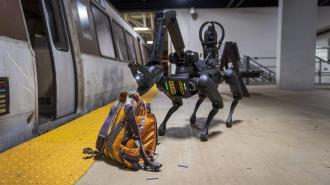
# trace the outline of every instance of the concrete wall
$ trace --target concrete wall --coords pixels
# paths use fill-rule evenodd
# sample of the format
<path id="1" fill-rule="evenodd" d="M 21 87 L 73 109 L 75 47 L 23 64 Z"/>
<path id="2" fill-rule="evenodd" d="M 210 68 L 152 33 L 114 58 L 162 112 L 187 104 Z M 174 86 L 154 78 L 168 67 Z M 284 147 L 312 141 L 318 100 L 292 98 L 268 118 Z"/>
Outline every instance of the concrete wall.
<path id="1" fill-rule="evenodd" d="M 238 43 L 241 55 L 260 56 L 275 56 L 276 50 L 277 9 L 278 8 L 240 8 L 238 9 L 197 9 L 198 17 L 195 21 L 190 14 L 188 9 L 180 9 L 177 11 L 178 17 L 178 21 L 182 29 L 182 33 L 186 44 L 186 48 L 201 52 L 201 45 L 198 38 L 199 27 L 206 21 L 217 21 L 224 25 L 226 33 L 225 41 L 234 41 Z"/>
<path id="2" fill-rule="evenodd" d="M 278 7 L 272 7 L 270 8 L 242 8 L 220 9 L 195 9 L 198 15 L 197 19 L 193 19 L 189 12 L 189 9 L 178 9 L 177 14 L 178 20 L 183 36 L 186 45 L 186 49 L 190 49 L 202 53 L 201 45 L 198 38 L 198 31 L 203 22 L 212 20 L 220 22 L 225 27 L 226 33 L 225 41 L 233 41 L 237 42 L 239 47 L 241 56 L 246 55 L 254 57 L 276 57 L 277 26 L 278 12 Z M 330 7 L 318 7 L 318 18 L 317 29 L 319 29 L 330 25 Z M 330 33 L 317 38 L 317 46 L 326 46 L 330 37 Z M 276 60 L 265 60 L 260 62 L 267 65 L 276 65 Z M 329 69 L 330 69 L 330 66 L 324 66 Z"/>
<path id="3" fill-rule="evenodd" d="M 314 89 L 314 80 L 315 66 L 313 62 L 315 59 L 316 37 L 316 32 L 318 12 L 317 0 L 289 0 L 291 1 L 280 0 L 279 3 L 277 42 L 277 66 L 276 79 L 277 87 L 281 89 L 297 90 Z M 304 11 L 304 15 L 300 13 Z M 295 10 L 299 9 L 299 11 Z"/>
<path id="4" fill-rule="evenodd" d="M 278 8 L 242 8 L 220 9 L 196 9 L 198 17 L 195 21 L 189 13 L 189 9 L 178 9 L 177 14 L 178 20 L 184 39 L 186 45 L 186 49 L 192 49 L 201 52 L 201 46 L 198 37 L 199 28 L 203 22 L 211 20 L 218 21 L 224 25 L 226 32 L 226 41 L 237 41 L 241 54 L 241 55 L 258 56 L 276 56 L 277 19 L 278 13 Z M 318 22 L 317 27 L 318 29 L 330 25 L 330 7 L 318 7 Z"/>

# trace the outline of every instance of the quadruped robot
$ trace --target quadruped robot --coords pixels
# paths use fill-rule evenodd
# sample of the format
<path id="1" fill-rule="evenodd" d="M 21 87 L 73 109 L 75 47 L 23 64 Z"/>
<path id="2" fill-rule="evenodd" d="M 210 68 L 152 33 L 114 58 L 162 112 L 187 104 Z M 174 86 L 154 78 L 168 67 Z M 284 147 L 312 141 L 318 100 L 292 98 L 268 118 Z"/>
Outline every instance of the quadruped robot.
<path id="1" fill-rule="evenodd" d="M 155 18 L 155 26 L 154 41 L 150 61 L 144 66 L 135 63 L 129 65 L 132 73 L 138 84 L 138 92 L 143 93 L 150 89 L 155 82 L 158 89 L 167 95 L 171 100 L 173 105 L 168 112 L 165 118 L 158 129 L 158 134 L 161 136 L 165 135 L 167 122 L 173 113 L 183 104 L 182 99 L 191 97 L 198 94 L 199 98 L 190 119 L 190 123 L 192 127 L 197 128 L 196 123 L 196 112 L 206 97 L 210 99 L 213 107 L 208 116 L 205 125 L 201 132 L 200 137 L 201 141 L 208 141 L 208 132 L 210 124 L 219 109 L 223 108 L 223 101 L 218 90 L 218 85 L 224 81 L 229 85 L 233 96 L 233 100 L 228 117 L 226 121 L 226 127 L 232 127 L 232 116 L 236 106 L 241 98 L 250 96 L 241 78 L 238 64 L 240 59 L 236 43 L 230 42 L 225 42 L 221 58 L 219 56 L 219 51 L 224 41 L 225 33 L 223 26 L 220 23 L 212 21 L 206 22 L 202 25 L 199 31 L 199 37 L 203 50 L 203 60 L 199 60 L 199 54 L 190 50 L 184 51 L 185 47 L 181 33 L 176 17 L 176 10 L 169 10 L 157 12 Z M 176 52 L 169 54 L 169 62 L 176 65 L 175 75 L 165 74 L 162 68 L 163 43 L 167 29 L 169 33 Z M 222 34 L 219 40 L 215 26 L 220 27 Z M 204 28 L 208 25 L 207 28 L 203 35 Z"/>

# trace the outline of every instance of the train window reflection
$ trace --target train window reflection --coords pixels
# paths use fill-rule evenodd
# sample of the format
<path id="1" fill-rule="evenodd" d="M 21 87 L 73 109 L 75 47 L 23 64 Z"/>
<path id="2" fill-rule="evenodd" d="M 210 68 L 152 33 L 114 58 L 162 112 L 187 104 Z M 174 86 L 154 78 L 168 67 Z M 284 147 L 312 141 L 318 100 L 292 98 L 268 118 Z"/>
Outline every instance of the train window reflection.
<path id="1" fill-rule="evenodd" d="M 129 60 L 125 40 L 124 30 L 118 23 L 114 22 L 113 27 L 114 25 L 114 34 L 116 39 L 115 39 L 118 50 L 118 53 L 121 60 L 127 61 Z"/>
<path id="2" fill-rule="evenodd" d="M 90 23 L 88 14 L 87 7 L 83 4 L 81 2 L 77 1 L 77 6 L 79 19 L 80 21 L 80 25 L 82 32 L 83 37 L 90 40 L 93 40 L 92 36 Z"/>
<path id="3" fill-rule="evenodd" d="M 45 2 L 47 10 L 49 24 L 52 38 L 55 47 L 60 50 L 64 50 L 67 51 L 68 49 L 68 42 L 64 24 L 64 18 L 60 1 L 56 0 L 46 0 Z"/>
<path id="4" fill-rule="evenodd" d="M 134 44 L 133 36 L 131 35 L 127 32 L 126 33 L 126 41 L 128 49 L 128 54 L 129 60 L 135 62 L 137 61 L 135 49 Z"/>
<path id="5" fill-rule="evenodd" d="M 102 56 L 113 58 L 115 58 L 116 57 L 115 52 L 112 35 L 111 32 L 110 21 L 108 16 L 99 10 L 96 6 L 92 5 L 92 10 L 94 21 L 96 32 L 97 37 L 99 45 L 100 52 Z"/>

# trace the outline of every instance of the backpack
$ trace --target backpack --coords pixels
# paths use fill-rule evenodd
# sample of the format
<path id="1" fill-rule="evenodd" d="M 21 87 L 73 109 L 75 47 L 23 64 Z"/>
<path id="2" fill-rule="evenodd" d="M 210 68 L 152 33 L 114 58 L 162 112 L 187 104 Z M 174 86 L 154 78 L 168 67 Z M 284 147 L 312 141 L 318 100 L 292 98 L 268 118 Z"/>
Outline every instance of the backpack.
<path id="1" fill-rule="evenodd" d="M 90 158 L 96 155 L 116 161 L 130 169 L 138 170 L 144 167 L 144 169 L 150 169 L 153 171 L 159 171 L 162 165 L 154 160 L 157 141 L 157 124 L 155 116 L 151 112 L 150 105 L 145 102 L 136 92 L 125 92 L 120 93 L 119 99 L 113 104 L 107 117 L 99 132 L 96 144 L 97 151 L 90 148 L 85 148 L 82 153 L 89 154 L 86 158 Z"/>

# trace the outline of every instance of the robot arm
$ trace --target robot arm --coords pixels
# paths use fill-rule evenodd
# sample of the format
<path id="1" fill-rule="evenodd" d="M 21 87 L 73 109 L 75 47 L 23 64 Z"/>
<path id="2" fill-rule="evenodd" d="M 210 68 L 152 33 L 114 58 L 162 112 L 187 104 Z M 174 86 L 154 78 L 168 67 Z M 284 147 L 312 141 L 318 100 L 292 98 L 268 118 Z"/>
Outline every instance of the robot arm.
<path id="1" fill-rule="evenodd" d="M 176 51 L 175 54 L 179 60 L 182 60 L 184 56 L 184 50 L 185 46 L 178 23 L 176 17 L 176 10 L 168 10 L 166 11 L 161 11 L 156 13 L 155 20 L 155 25 L 154 42 L 150 59 L 146 66 L 142 66 L 138 64 L 129 64 L 132 73 L 138 84 L 138 92 L 141 94 L 145 92 L 151 88 L 154 83 L 159 83 L 164 76 L 161 68 L 161 64 L 164 46 L 164 40 L 167 29 L 169 33 L 174 47 Z"/>
<path id="2" fill-rule="evenodd" d="M 151 60 L 148 64 L 148 66 L 153 65 L 160 65 L 162 58 L 164 41 L 164 37 L 166 33 L 166 29 L 167 29 L 169 33 L 174 47 L 177 55 L 179 59 L 183 58 L 185 45 L 182 36 L 176 17 L 176 11 L 174 10 L 170 10 L 166 11 L 156 12 L 155 23 L 156 27 L 155 28 L 154 39 L 154 43 L 152 49 Z"/>

